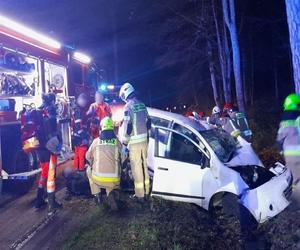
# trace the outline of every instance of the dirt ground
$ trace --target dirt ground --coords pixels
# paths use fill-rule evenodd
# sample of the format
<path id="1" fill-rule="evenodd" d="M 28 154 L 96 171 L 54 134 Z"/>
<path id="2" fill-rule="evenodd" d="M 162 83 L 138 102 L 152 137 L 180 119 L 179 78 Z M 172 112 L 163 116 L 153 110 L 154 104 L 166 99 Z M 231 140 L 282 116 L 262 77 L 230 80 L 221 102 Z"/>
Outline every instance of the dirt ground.
<path id="1" fill-rule="evenodd" d="M 34 188 L 27 194 L 20 196 L 4 193 L 0 203 L 0 250 L 13 249 L 60 249 L 63 243 L 71 233 L 77 230 L 81 223 L 97 208 L 91 200 L 85 199 L 77 197 L 67 202 L 64 201 L 65 188 L 63 186 L 62 177 L 58 184 L 57 200 L 63 203 L 63 209 L 49 218 L 47 215 L 47 208 L 37 212 L 34 208 L 34 202 L 36 194 L 36 188 Z"/>

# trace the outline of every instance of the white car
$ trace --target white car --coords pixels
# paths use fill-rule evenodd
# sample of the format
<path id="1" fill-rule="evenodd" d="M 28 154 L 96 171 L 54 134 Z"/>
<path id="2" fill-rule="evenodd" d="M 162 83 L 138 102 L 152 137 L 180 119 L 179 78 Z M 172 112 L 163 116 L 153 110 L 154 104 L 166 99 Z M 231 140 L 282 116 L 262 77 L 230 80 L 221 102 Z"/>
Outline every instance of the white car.
<path id="1" fill-rule="evenodd" d="M 244 206 L 251 213 L 258 223 L 262 223 L 284 210 L 289 204 L 289 200 L 292 190 L 292 174 L 284 165 L 277 163 L 268 170 L 264 167 L 249 143 L 240 137 L 236 140 L 223 130 L 211 128 L 206 122 L 200 123 L 180 115 L 155 109 L 149 108 L 148 112 L 152 120 L 152 126 L 148 154 L 148 168 L 153 181 L 152 186 L 152 196 L 156 196 L 171 200 L 193 203 L 207 210 L 213 209 L 222 199 L 228 195 L 236 197 L 236 201 Z"/>

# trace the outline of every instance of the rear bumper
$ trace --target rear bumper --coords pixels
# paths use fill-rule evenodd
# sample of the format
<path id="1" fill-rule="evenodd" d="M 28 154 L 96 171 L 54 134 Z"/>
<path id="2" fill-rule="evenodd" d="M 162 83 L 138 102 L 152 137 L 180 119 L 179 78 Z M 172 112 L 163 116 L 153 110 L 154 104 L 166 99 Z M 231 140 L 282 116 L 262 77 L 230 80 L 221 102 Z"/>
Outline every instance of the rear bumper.
<path id="1" fill-rule="evenodd" d="M 251 213 L 257 221 L 258 223 L 262 223 L 275 216 L 281 212 L 289 205 L 289 201 L 292 191 L 292 175 L 290 170 L 280 164 L 279 167 L 282 168 L 282 173 L 277 173 L 276 171 L 277 176 L 273 177 L 271 180 L 255 189 L 251 190 L 245 191 L 241 198 L 241 202 Z"/>

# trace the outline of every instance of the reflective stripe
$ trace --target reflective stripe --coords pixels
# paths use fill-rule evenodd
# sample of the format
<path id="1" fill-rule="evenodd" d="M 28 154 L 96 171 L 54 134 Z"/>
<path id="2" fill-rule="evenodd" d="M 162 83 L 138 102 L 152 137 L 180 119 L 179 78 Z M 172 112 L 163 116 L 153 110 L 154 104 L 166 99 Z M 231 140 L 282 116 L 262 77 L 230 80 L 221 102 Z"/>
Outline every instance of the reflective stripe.
<path id="1" fill-rule="evenodd" d="M 143 189 L 144 187 L 144 183 L 142 182 L 134 182 L 134 185 L 136 189 Z"/>
<path id="2" fill-rule="evenodd" d="M 148 135 L 146 132 L 145 134 L 135 135 L 130 137 L 129 145 L 130 144 L 131 144 L 143 142 L 147 141 Z"/>
<path id="3" fill-rule="evenodd" d="M 120 182 L 120 178 L 118 177 L 103 177 L 95 176 L 93 173 L 92 178 L 95 180 L 100 182 L 111 183 L 118 183 Z"/>
<path id="4" fill-rule="evenodd" d="M 148 179 L 145 180 L 145 185 L 148 186 L 149 186 L 150 182 L 150 180 Z"/>
<path id="5" fill-rule="evenodd" d="M 136 113 L 134 113 L 133 116 L 133 125 L 132 123 L 133 127 L 133 136 L 136 136 L 137 134 L 137 120 Z"/>
<path id="6" fill-rule="evenodd" d="M 118 177 L 119 179 L 119 175 L 118 172 L 112 173 L 99 173 L 93 172 L 93 175 L 99 177 L 115 177 L 113 178 Z"/>
<path id="7" fill-rule="evenodd" d="M 299 117 L 295 120 L 286 120 L 281 122 L 281 126 L 282 128 L 293 127 L 299 127 L 300 125 L 300 117 Z"/>
<path id="8" fill-rule="evenodd" d="M 76 118 L 75 123 L 79 123 L 82 122 L 82 119 L 77 119 Z"/>
<path id="9" fill-rule="evenodd" d="M 285 150 L 284 152 L 284 156 L 300 156 L 300 150 Z"/>

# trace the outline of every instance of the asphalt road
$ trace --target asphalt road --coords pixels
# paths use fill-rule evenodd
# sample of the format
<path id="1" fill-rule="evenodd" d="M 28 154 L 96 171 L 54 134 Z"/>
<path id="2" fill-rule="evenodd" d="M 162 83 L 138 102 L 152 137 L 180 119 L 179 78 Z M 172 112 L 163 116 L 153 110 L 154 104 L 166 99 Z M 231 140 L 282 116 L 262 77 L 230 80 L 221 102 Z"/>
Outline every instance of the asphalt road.
<path id="1" fill-rule="evenodd" d="M 58 201 L 63 203 L 63 209 L 59 211 L 50 217 L 47 214 L 47 209 L 35 211 L 34 206 L 34 202 L 36 194 L 36 188 L 34 188 L 26 194 L 21 196 L 17 196 L 9 194 L 4 194 L 0 203 L 0 250 L 13 249 L 28 249 L 32 250 L 37 249 L 61 249 L 64 241 L 69 235 L 76 231 L 89 215 L 96 207 L 91 199 L 84 199 L 79 197 L 75 197 L 70 201 L 64 201 L 65 188 L 63 186 L 63 181 L 60 180 L 56 196 Z M 71 164 L 69 162 L 64 165 Z"/>

